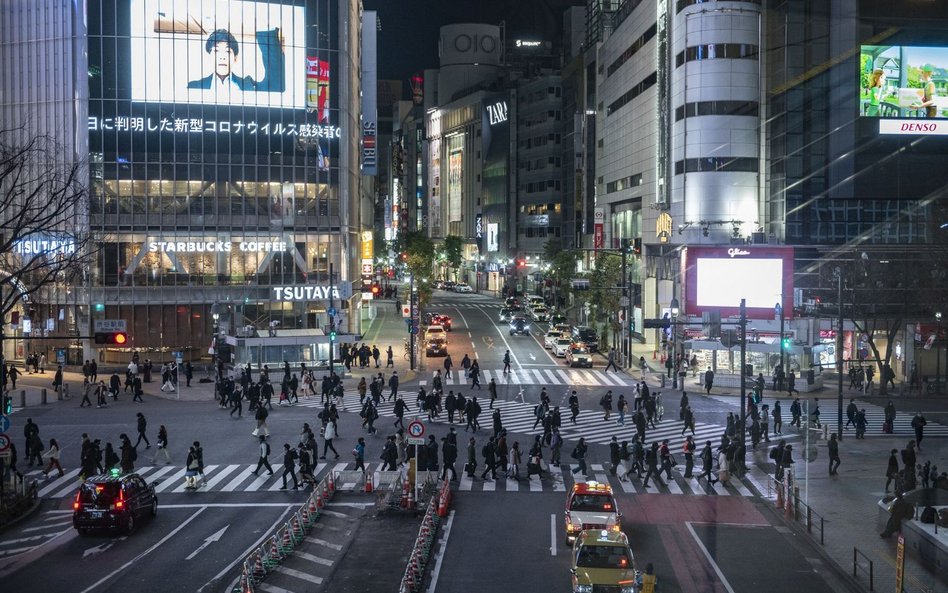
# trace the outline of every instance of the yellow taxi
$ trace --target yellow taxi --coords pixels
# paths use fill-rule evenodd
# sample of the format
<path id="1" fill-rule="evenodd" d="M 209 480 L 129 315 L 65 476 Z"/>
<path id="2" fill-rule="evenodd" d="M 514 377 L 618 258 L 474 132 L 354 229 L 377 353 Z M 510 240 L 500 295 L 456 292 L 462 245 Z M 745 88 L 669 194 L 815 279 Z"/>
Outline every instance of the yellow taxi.
<path id="1" fill-rule="evenodd" d="M 573 546 L 571 575 L 573 593 L 634 593 L 636 586 L 636 577 L 633 554 L 626 536 L 621 531 L 607 530 L 585 530 L 578 535 Z"/>
<path id="2" fill-rule="evenodd" d="M 593 481 L 582 483 L 576 483 L 568 494 L 565 514 L 566 540 L 567 544 L 571 544 L 582 530 L 611 530 L 617 532 L 621 530 L 620 520 L 622 515 L 618 510 L 612 489 L 609 485 Z"/>

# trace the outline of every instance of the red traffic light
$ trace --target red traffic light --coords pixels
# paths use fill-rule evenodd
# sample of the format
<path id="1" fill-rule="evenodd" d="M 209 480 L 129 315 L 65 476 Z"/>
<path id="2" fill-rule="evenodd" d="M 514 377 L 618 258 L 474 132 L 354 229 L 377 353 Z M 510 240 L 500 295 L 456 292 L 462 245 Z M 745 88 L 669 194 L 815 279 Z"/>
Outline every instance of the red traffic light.
<path id="1" fill-rule="evenodd" d="M 517 267 L 526 267 L 526 260 L 520 259 L 518 259 L 517 262 Z"/>
<path id="2" fill-rule="evenodd" d="M 125 345 L 128 341 L 128 335 L 124 332 L 95 332 L 94 337 L 94 343 L 98 345 Z"/>
<path id="3" fill-rule="evenodd" d="M 380 288 L 377 284 L 373 284 L 371 288 L 371 291 L 374 296 L 376 296 L 380 293 L 381 289 Z"/>

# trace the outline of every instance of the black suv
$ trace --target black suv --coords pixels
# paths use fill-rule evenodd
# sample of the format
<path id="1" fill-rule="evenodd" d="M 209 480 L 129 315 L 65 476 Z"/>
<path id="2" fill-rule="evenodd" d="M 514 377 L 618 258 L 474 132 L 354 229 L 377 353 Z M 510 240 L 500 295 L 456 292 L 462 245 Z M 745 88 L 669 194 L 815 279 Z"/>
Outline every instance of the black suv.
<path id="1" fill-rule="evenodd" d="M 511 321 L 510 326 L 510 330 L 509 332 L 511 336 L 516 335 L 530 335 L 529 327 L 529 323 L 524 317 L 514 317 Z"/>
<path id="2" fill-rule="evenodd" d="M 122 475 L 110 474 L 94 476 L 86 479 L 80 487 L 73 504 L 73 524 L 81 536 L 94 529 L 120 529 L 130 533 L 134 530 L 138 520 L 147 515 L 153 517 L 157 515 L 158 503 L 154 484 L 148 484 L 136 473 Z"/>
<path id="3" fill-rule="evenodd" d="M 595 330 L 587 326 L 574 326 L 572 330 L 572 337 L 575 342 L 581 342 L 585 343 L 590 352 L 598 352 L 598 337 Z"/>

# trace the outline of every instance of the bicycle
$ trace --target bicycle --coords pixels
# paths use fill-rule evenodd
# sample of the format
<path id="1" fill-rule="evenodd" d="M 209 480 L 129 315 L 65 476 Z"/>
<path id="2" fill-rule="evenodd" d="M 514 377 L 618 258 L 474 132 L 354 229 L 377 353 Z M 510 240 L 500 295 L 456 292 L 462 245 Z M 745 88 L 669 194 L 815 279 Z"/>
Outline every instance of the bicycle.
<path id="1" fill-rule="evenodd" d="M 405 361 L 410 359 L 411 349 L 408 341 L 406 339 L 404 342 L 404 357 Z"/>

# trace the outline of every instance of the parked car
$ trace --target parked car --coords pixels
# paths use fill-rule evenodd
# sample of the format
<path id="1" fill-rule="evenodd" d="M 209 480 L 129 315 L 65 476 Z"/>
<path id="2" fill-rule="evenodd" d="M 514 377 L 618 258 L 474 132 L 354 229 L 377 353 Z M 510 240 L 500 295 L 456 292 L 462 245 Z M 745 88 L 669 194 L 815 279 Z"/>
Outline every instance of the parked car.
<path id="1" fill-rule="evenodd" d="M 553 329 L 551 329 L 545 334 L 544 339 L 544 348 L 549 349 L 553 348 L 557 340 L 563 336 L 563 332 Z"/>
<path id="2" fill-rule="evenodd" d="M 574 343 L 569 346 L 565 355 L 566 363 L 571 367 L 585 367 L 592 368 L 593 364 L 590 350 L 584 343 Z"/>
<path id="3" fill-rule="evenodd" d="M 87 535 L 90 530 L 107 529 L 119 529 L 131 534 L 139 520 L 147 516 L 153 517 L 157 515 L 158 502 L 154 483 L 146 483 L 137 473 L 121 474 L 116 470 L 111 473 L 89 477 L 80 486 L 73 504 L 73 525 L 80 535 Z"/>
<path id="4" fill-rule="evenodd" d="M 595 330 L 587 326 L 574 326 L 572 329 L 572 335 L 575 341 L 584 343 L 592 353 L 598 351 L 598 336 Z"/>
<path id="5" fill-rule="evenodd" d="M 436 280 L 435 287 L 437 289 L 443 289 L 444 287 L 444 281 L 442 280 L 438 280 L 437 282 Z"/>
<path id="6" fill-rule="evenodd" d="M 444 281 L 442 288 L 447 291 L 451 291 L 455 289 L 454 288 L 456 284 L 456 282 L 448 280 L 449 281 Z"/>
<path id="7" fill-rule="evenodd" d="M 472 293 L 473 289 L 469 285 L 465 283 L 459 283 L 454 286 L 454 291 L 458 293 Z"/>
<path id="8" fill-rule="evenodd" d="M 555 343 L 553 350 L 556 357 L 565 357 L 572 344 L 572 340 L 567 336 L 559 338 Z"/>
<path id="9" fill-rule="evenodd" d="M 511 336 L 516 335 L 530 335 L 529 326 L 529 321 L 523 317 L 514 317 L 510 324 L 510 330 L 509 332 Z"/>

